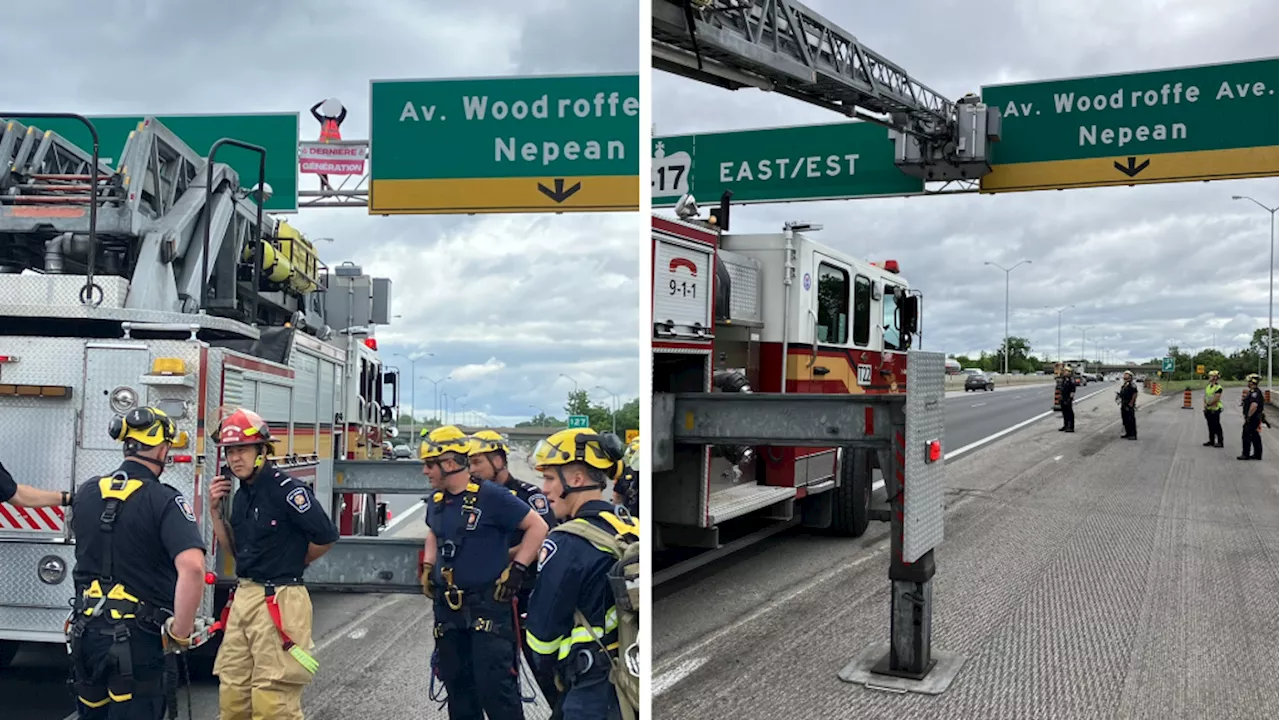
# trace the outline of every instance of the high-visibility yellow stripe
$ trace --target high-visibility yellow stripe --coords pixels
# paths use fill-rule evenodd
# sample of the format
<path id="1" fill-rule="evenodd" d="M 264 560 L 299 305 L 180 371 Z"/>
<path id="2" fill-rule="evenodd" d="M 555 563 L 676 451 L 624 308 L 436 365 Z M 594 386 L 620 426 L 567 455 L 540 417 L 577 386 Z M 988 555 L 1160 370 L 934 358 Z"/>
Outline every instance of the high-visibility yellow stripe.
<path id="1" fill-rule="evenodd" d="M 87 707 L 94 708 L 98 708 L 106 705 L 110 700 L 109 698 L 105 698 L 99 701 L 90 701 L 82 697 L 78 697 L 79 701 Z"/>
<path id="2" fill-rule="evenodd" d="M 529 647 L 535 652 L 541 655 L 548 655 L 556 653 L 563 641 L 563 637 L 558 637 L 551 641 L 543 641 L 534 636 L 531 631 L 526 631 L 526 641 Z"/>

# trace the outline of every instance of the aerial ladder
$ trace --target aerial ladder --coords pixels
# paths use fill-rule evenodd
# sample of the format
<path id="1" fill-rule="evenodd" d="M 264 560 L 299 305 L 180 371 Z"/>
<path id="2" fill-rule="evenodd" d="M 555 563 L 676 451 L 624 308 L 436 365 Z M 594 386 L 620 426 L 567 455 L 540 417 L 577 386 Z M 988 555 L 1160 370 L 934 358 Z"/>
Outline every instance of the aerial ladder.
<path id="1" fill-rule="evenodd" d="M 907 352 L 907 391 L 876 395 L 781 393 L 654 392 L 651 435 L 653 490 L 657 495 L 692 470 L 682 465 L 676 446 L 842 447 L 842 464 L 872 452 L 884 479 L 888 508 L 875 510 L 875 519 L 890 521 L 890 635 L 888 647 L 872 643 L 839 674 L 845 681 L 917 691 L 946 689 L 964 659 L 931 648 L 932 578 L 936 571 L 933 548 L 942 539 L 943 429 L 937 409 L 942 407 L 944 363 L 941 353 Z M 989 170 L 988 143 L 999 140 L 1000 114 L 972 94 L 954 102 L 928 87 L 836 25 L 796 0 L 654 0 L 652 7 L 652 67 L 733 91 L 750 87 L 787 96 L 858 120 L 882 124 L 895 144 L 895 163 L 906 174 L 935 184 L 935 192 L 970 191 Z M 705 226 L 716 232 L 728 232 L 729 190 Z M 687 196 L 676 207 L 682 221 L 693 222 L 686 210 L 697 206 Z M 792 259 L 787 259 L 786 284 L 796 282 Z M 689 387 L 657 377 L 665 386 Z"/>
<path id="2" fill-rule="evenodd" d="M 730 90 L 752 87 L 790 97 L 852 118 L 888 127 L 895 144 L 895 162 L 906 175 L 944 184 L 939 190 L 969 188 L 991 170 L 988 158 L 989 141 L 999 140 L 999 110 L 985 106 L 974 94 L 953 102 L 909 75 L 904 69 L 862 44 L 856 37 L 795 0 L 654 0 L 652 7 L 652 67 Z"/>

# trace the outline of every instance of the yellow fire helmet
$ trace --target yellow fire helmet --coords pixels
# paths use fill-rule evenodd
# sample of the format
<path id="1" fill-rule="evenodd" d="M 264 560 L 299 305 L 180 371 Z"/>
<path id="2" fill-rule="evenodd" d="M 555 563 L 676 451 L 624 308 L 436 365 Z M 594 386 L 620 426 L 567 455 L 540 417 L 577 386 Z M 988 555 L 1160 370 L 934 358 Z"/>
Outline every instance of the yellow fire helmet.
<path id="1" fill-rule="evenodd" d="M 1216 378 L 1220 376 L 1219 371 L 1215 369 L 1208 371 L 1208 377 L 1212 378 Z"/>
<path id="2" fill-rule="evenodd" d="M 161 409 L 146 406 L 133 409 L 123 416 L 117 416 L 110 421 L 108 431 L 114 439 L 121 442 L 134 441 L 148 447 L 155 447 L 165 442 L 173 442 L 177 436 L 176 424 Z"/>
<path id="3" fill-rule="evenodd" d="M 502 435 L 491 429 L 477 431 L 470 438 L 470 454 L 474 455 L 501 452 L 505 454 L 510 454 L 510 449 L 505 439 Z"/>
<path id="4" fill-rule="evenodd" d="M 623 458 L 623 463 L 632 470 L 639 471 L 639 459 L 640 447 L 639 438 L 637 435 L 629 444 Z"/>
<path id="5" fill-rule="evenodd" d="M 1250 373 L 1246 378 L 1246 382 L 1251 383 L 1258 383 L 1260 380 L 1260 375 L 1256 373 Z"/>
<path id="6" fill-rule="evenodd" d="M 471 444 L 468 436 L 454 425 L 447 425 L 431 430 L 419 445 L 419 455 L 422 460 L 429 460 L 438 458 L 447 453 L 455 453 L 465 456 L 469 456 Z"/>
<path id="7" fill-rule="evenodd" d="M 621 443 L 616 436 L 609 434 L 600 434 L 589 428 L 577 428 L 558 431 L 539 443 L 534 453 L 534 468 L 540 472 L 546 467 L 567 465 L 577 461 L 604 472 L 611 477 L 616 477 L 619 462 L 622 458 L 622 448 Z"/>

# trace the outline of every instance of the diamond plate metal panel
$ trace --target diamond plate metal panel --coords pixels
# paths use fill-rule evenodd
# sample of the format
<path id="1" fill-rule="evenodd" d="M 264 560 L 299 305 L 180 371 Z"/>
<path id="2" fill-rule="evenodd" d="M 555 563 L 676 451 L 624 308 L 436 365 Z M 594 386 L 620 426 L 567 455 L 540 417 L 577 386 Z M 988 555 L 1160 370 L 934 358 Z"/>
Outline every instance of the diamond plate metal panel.
<path id="1" fill-rule="evenodd" d="M 110 406 L 110 395 L 116 388 L 125 387 L 131 388 L 136 392 L 140 402 L 145 402 L 146 393 L 139 380 L 150 368 L 151 353 L 146 343 L 121 341 L 112 343 L 89 343 L 85 350 L 85 363 L 83 413 L 84 431 L 80 445 L 86 449 L 119 451 L 120 444 L 108 435 L 107 430 L 110 422 L 117 414 Z M 103 469 L 93 469 L 89 472 L 101 472 Z"/>
<path id="2" fill-rule="evenodd" d="M 85 276 L 73 275 L 47 274 L 17 275 L 5 274 L 0 276 L 0 297 L 5 305 L 21 305 L 41 308 L 47 313 L 52 306 L 80 306 L 79 294 L 85 283 Z M 93 280 L 102 289 L 104 297 L 98 309 L 119 309 L 124 307 L 129 287 L 128 279 L 122 277 L 97 275 Z"/>
<path id="3" fill-rule="evenodd" d="M 57 625 L 48 627 L 16 627 L 6 624 L 0 624 L 0 637 L 7 630 L 57 630 L 67 611 L 69 598 L 75 595 L 71 573 L 75 563 L 73 546 L 67 544 L 44 542 L 4 543 L 4 582 L 0 583 L 0 607 L 15 606 L 30 608 L 58 608 L 62 613 Z M 41 559 L 51 555 L 56 556 L 64 563 L 65 573 L 59 584 L 49 585 L 41 581 L 38 574 Z"/>
<path id="4" fill-rule="evenodd" d="M 944 425 L 945 417 L 945 354 L 912 350 L 908 354 L 905 446 L 904 491 L 903 560 L 913 562 L 943 541 L 943 499 L 945 480 L 945 464 L 941 458 L 935 462 L 928 461 L 928 446 L 931 441 L 939 441 L 945 453 Z"/>

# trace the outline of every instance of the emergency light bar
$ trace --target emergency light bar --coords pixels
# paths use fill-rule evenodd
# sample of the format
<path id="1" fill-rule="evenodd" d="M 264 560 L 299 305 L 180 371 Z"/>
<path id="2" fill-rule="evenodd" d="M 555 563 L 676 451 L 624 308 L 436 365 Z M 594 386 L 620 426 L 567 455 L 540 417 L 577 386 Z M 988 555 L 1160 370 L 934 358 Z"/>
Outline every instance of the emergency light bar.
<path id="1" fill-rule="evenodd" d="M 898 261 L 890 259 L 892 260 L 885 260 L 883 266 L 885 270 L 892 273 L 897 274 L 899 273 L 899 266 Z"/>

